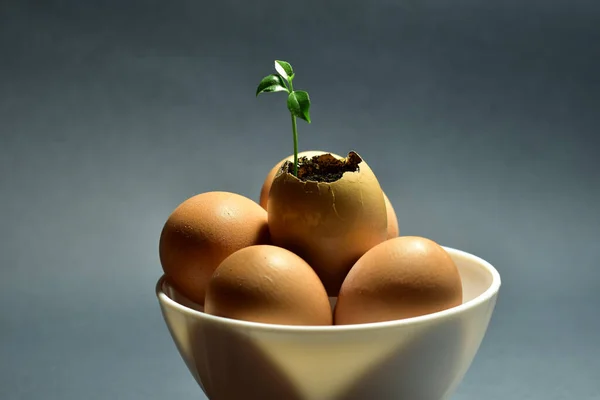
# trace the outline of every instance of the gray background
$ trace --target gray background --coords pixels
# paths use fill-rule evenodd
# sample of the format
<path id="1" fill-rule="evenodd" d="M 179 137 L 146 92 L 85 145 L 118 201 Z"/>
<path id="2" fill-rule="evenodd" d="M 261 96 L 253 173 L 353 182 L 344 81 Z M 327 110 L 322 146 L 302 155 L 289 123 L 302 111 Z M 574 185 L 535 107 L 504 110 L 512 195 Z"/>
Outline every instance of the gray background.
<path id="1" fill-rule="evenodd" d="M 599 399 L 600 213 L 598 114 L 600 103 L 600 4 L 596 1 L 437 0 L 307 1 L 40 1 L 0 1 L 0 399 L 203 399 L 176 351 L 163 322 L 153 290 L 161 272 L 157 254 L 158 234 L 172 208 L 196 193 L 213 190 L 233 191 L 257 200 L 264 177 L 275 162 L 292 152 L 290 123 L 283 94 L 253 97 L 259 79 L 272 72 L 274 58 L 289 60 L 297 71 L 296 88 L 310 91 L 313 123 L 299 122 L 300 150 L 319 149 L 340 153 L 356 149 L 374 169 L 398 214 L 402 233 L 427 236 L 443 244 L 472 252 L 492 262 L 502 274 L 503 285 L 497 311 L 477 358 L 455 396 L 454 400 Z"/>

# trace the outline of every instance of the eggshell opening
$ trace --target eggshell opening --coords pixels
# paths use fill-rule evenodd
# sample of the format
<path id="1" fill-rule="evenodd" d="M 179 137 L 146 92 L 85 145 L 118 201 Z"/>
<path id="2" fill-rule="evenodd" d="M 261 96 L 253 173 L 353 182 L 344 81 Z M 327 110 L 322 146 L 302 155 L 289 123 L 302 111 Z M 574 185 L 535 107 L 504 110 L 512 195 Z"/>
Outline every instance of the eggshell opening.
<path id="1" fill-rule="evenodd" d="M 280 160 L 269 172 L 266 177 L 261 188 L 259 200 L 259 203 L 266 211 L 267 207 L 269 194 L 272 183 L 274 178 L 284 162 L 287 161 L 293 161 L 294 155 L 292 154 L 285 158 Z M 320 150 L 309 150 L 309 151 L 298 152 L 298 158 L 306 157 L 311 158 L 317 155 L 330 154 L 338 159 L 342 159 L 343 157 L 333 153 Z"/>
<path id="2" fill-rule="evenodd" d="M 267 211 L 269 193 L 273 180 L 285 161 L 292 161 L 294 157 L 293 154 L 285 158 L 280 160 L 269 172 L 266 177 L 261 188 L 259 199 L 259 204 Z M 387 226 L 388 233 L 387 237 L 388 239 L 400 236 L 399 224 L 397 215 L 391 201 L 383 189 L 383 193 L 386 204 L 388 227 Z M 330 154 L 339 159 L 345 158 L 334 153 L 320 150 L 310 150 L 297 153 L 299 158 L 306 157 L 311 158 L 317 155 Z M 366 164 L 361 167 L 363 168 L 370 168 Z"/>

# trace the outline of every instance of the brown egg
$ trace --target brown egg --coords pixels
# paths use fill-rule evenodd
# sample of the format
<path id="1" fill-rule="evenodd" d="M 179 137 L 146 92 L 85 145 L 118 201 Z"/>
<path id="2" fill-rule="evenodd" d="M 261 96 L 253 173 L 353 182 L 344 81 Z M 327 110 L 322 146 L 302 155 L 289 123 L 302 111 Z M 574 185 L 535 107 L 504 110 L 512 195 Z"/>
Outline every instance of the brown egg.
<path id="1" fill-rule="evenodd" d="M 258 245 L 242 249 L 232 254 L 221 263 L 209 281 L 205 303 L 205 313 L 233 319 L 274 324 L 295 325 L 332 325 L 332 316 L 330 302 L 324 287 L 313 269 L 300 257 L 285 249 L 269 245 Z"/>
<path id="2" fill-rule="evenodd" d="M 372 248 L 359 259 L 348 274 L 341 288 L 334 311 L 334 321 L 335 325 L 356 324 L 396 320 L 429 314 L 460 305 L 462 301 L 462 285 L 458 269 L 449 255 L 443 248 L 433 241 L 422 237 L 405 236 L 388 240 Z"/>
<path id="3" fill-rule="evenodd" d="M 397 216 L 393 207 L 387 195 L 383 191 L 384 199 L 386 204 L 387 216 L 387 239 L 395 238 L 399 236 L 399 226 Z"/>
<path id="4" fill-rule="evenodd" d="M 204 303 L 206 285 L 213 272 L 223 260 L 234 252 L 247 246 L 270 243 L 267 222 L 267 213 L 255 201 L 234 193 L 214 191 L 200 194 L 186 200 L 175 209 L 169 217 L 164 226 L 160 237 L 159 248 L 160 259 L 165 275 L 182 294 L 200 305 Z"/>
<path id="5" fill-rule="evenodd" d="M 305 160 L 299 169 L 299 178 L 290 173 L 292 162 L 286 161 L 278 171 L 272 183 L 268 201 L 268 223 L 273 244 L 290 250 L 304 258 L 315 270 L 322 281 L 330 296 L 336 296 L 345 277 L 352 266 L 367 250 L 387 239 L 387 213 L 383 193 L 375 175 L 361 157 L 356 152 L 350 152 L 347 158 L 338 158 L 328 154 L 316 156 L 311 163 Z M 323 174 L 328 176 L 327 181 L 320 181 Z"/>

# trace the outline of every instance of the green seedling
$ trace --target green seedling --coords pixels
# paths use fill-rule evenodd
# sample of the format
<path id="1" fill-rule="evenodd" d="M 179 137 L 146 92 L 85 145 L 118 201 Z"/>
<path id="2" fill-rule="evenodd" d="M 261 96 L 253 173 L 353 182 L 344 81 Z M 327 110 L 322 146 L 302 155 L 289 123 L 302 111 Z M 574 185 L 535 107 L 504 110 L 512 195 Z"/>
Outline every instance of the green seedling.
<path id="1" fill-rule="evenodd" d="M 293 83 L 295 74 L 291 65 L 285 61 L 275 60 L 274 64 L 277 73 L 268 75 L 262 79 L 257 88 L 256 92 L 256 96 L 262 93 L 286 91 L 288 94 L 287 103 L 287 107 L 291 114 L 294 150 L 294 157 L 293 170 L 294 176 L 298 177 L 298 146 L 297 123 L 296 118 L 300 118 L 311 124 L 310 113 L 310 99 L 307 91 L 294 90 Z"/>

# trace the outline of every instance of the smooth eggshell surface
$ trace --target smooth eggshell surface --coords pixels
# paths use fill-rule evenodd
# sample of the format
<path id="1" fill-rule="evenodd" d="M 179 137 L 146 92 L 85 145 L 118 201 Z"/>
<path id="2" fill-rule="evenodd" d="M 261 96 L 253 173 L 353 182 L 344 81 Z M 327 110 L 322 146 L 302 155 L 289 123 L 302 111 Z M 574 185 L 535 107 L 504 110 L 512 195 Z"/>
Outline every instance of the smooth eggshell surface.
<path id="1" fill-rule="evenodd" d="M 161 263 L 166 276 L 179 291 L 191 300 L 201 305 L 204 304 L 206 286 L 213 272 L 224 259 L 236 251 L 252 245 L 270 243 L 266 211 L 255 202 L 239 194 L 215 191 L 203 193 L 187 199 L 174 210 L 164 225 L 160 238 L 159 249 Z"/>
<path id="2" fill-rule="evenodd" d="M 447 252 L 434 241 L 420 237 L 404 236 L 388 240 L 372 248 L 359 259 L 349 272 L 341 288 L 334 312 L 334 321 L 336 325 L 371 323 L 403 319 L 433 313 L 457 306 L 462 303 L 462 284 L 458 269 Z"/>
<path id="3" fill-rule="evenodd" d="M 313 269 L 300 257 L 285 249 L 269 245 L 259 245 L 245 248 L 233 253 L 222 262 L 209 281 L 205 303 L 205 313 L 233 319 L 273 324 L 294 325 L 332 325 L 332 315 L 330 303 L 324 287 Z"/>

